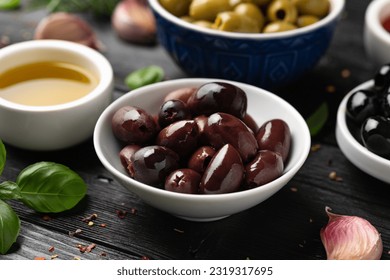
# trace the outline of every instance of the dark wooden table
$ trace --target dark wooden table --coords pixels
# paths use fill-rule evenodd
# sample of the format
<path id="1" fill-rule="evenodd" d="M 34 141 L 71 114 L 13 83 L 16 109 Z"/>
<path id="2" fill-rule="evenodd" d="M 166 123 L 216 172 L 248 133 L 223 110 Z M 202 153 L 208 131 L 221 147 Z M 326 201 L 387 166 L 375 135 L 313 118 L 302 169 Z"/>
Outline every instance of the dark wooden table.
<path id="1" fill-rule="evenodd" d="M 21 230 L 19 238 L 7 255 L 1 255 L 0 259 L 33 259 L 38 256 L 50 259 L 54 254 L 59 259 L 191 259 L 297 259 L 305 260 L 326 259 L 325 251 L 320 239 L 319 230 L 329 221 L 324 211 L 327 205 L 336 213 L 360 216 L 370 221 L 381 234 L 384 246 L 382 259 L 390 259 L 390 186 L 362 172 L 349 162 L 339 149 L 335 140 L 335 120 L 337 107 L 343 96 L 356 85 L 371 78 L 377 70 L 367 59 L 362 41 L 363 35 L 364 12 L 370 0 L 346 1 L 346 8 L 329 50 L 314 70 L 292 85 L 275 91 L 298 109 L 306 119 L 324 101 L 328 102 L 330 113 L 329 119 L 319 135 L 312 138 L 313 145 L 321 145 L 317 151 L 311 152 L 304 166 L 288 185 L 271 198 L 251 209 L 216 222 L 200 223 L 182 220 L 148 206 L 113 180 L 96 156 L 91 139 L 80 145 L 63 151 L 46 153 L 37 153 L 14 148 L 6 144 L 7 163 L 0 180 L 14 180 L 19 172 L 28 165 L 41 160 L 58 162 L 69 166 L 84 178 L 89 187 L 87 196 L 77 207 L 68 212 L 49 216 L 48 220 L 17 202 L 10 202 L 21 219 Z M 116 82 L 115 99 L 127 91 L 122 80 L 128 73 L 141 67 L 153 64 L 162 66 L 166 72 L 166 79 L 187 77 L 172 61 L 160 46 L 142 46 L 128 44 L 118 39 L 112 31 L 109 22 L 90 19 L 100 39 L 106 47 L 104 54 L 111 62 L 115 71 Z M 35 27 L 46 11 L 27 11 L 23 8 L 15 11 L 0 12 L 0 38 L 2 43 L 13 43 L 31 39 Z M 93 226 L 88 226 L 82 219 L 92 214 L 98 214 Z M 96 246 L 91 252 L 81 253 L 78 245 L 85 246 L 95 242 Z M 333 171 L 343 180 L 331 180 L 328 175 Z M 122 219 L 118 217 L 117 211 L 126 211 L 127 215 Z M 78 229 L 83 231 L 78 235 L 69 234 Z"/>

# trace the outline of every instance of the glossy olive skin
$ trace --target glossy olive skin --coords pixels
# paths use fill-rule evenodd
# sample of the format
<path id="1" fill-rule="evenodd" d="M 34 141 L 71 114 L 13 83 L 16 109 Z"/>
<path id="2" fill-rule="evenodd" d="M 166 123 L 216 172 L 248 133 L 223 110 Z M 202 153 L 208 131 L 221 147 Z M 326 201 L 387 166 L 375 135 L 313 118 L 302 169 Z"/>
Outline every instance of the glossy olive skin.
<path id="1" fill-rule="evenodd" d="M 271 22 L 280 21 L 291 23 L 292 23 L 296 22 L 298 14 L 297 8 L 296 8 L 290 0 L 273 0 L 267 9 L 267 14 L 268 20 L 273 21 Z"/>
<path id="2" fill-rule="evenodd" d="M 253 118 L 251 115 L 247 114 L 246 115 L 243 120 L 243 121 L 254 133 L 258 133 L 257 132 L 259 128 L 258 124 L 257 123 Z"/>
<path id="3" fill-rule="evenodd" d="M 382 97 L 381 108 L 382 115 L 388 118 L 390 118 L 390 92 L 388 92 Z"/>
<path id="4" fill-rule="evenodd" d="M 390 159 L 390 119 L 382 116 L 371 116 L 366 119 L 361 128 L 361 136 L 365 147 L 372 152 L 380 156 L 385 158 Z"/>
<path id="5" fill-rule="evenodd" d="M 245 188 L 254 188 L 263 185 L 272 181 L 281 176 L 284 168 L 283 160 L 280 154 L 267 150 L 260 150 L 254 159 L 249 163 L 245 167 Z"/>
<path id="6" fill-rule="evenodd" d="M 179 17 L 186 15 L 188 13 L 189 7 L 192 1 L 193 0 L 159 0 L 159 1 L 164 8 L 171 13 L 176 16 Z"/>
<path id="7" fill-rule="evenodd" d="M 234 12 L 236 13 L 250 18 L 256 22 L 260 33 L 263 27 L 265 22 L 265 18 L 260 8 L 256 5 L 252 3 L 240 3 L 234 8 Z"/>
<path id="8" fill-rule="evenodd" d="M 317 17 L 312 15 L 301 15 L 303 16 L 299 16 L 297 19 L 296 25 L 299 27 L 303 27 L 308 26 L 317 22 L 321 19 Z"/>
<path id="9" fill-rule="evenodd" d="M 155 136 L 157 132 L 157 126 L 152 116 L 142 109 L 137 107 L 131 106 L 124 106 L 115 112 L 112 118 L 112 130 L 115 136 L 120 140 L 126 143 L 131 144 L 144 144 L 151 141 Z"/>
<path id="10" fill-rule="evenodd" d="M 215 148 L 218 149 L 227 144 L 231 144 L 239 153 L 243 161 L 246 162 L 255 156 L 257 152 L 258 148 L 258 144 L 255 137 L 253 132 L 239 119 L 232 115 L 224 113 L 215 113 L 210 116 L 204 130 L 204 134 L 207 139 L 208 143 Z"/>
<path id="11" fill-rule="evenodd" d="M 189 13 L 190 17 L 196 20 L 205 20 L 213 22 L 215 19 L 218 13 L 231 10 L 232 8 L 230 1 L 231 0 L 193 0 L 189 8 Z"/>
<path id="12" fill-rule="evenodd" d="M 169 93 L 165 96 L 164 101 L 173 100 L 177 99 L 182 101 L 186 103 L 190 97 L 196 90 L 198 88 L 192 87 L 186 87 L 184 88 L 180 88 Z"/>
<path id="13" fill-rule="evenodd" d="M 274 21 L 276 22 L 272 22 L 266 25 L 263 30 L 263 33 L 271 33 L 287 31 L 297 29 L 298 27 L 292 23 L 280 21 Z"/>
<path id="14" fill-rule="evenodd" d="M 321 18 L 327 15 L 329 11 L 330 7 L 329 1 L 327 0 L 291 0 L 291 1 L 296 7 L 301 14 L 308 14 L 316 16 Z"/>
<path id="15" fill-rule="evenodd" d="M 176 152 L 180 157 L 185 157 L 189 155 L 196 149 L 198 142 L 199 133 L 197 123 L 193 120 L 181 120 L 183 121 L 178 121 L 166 127 L 160 131 L 157 137 L 156 142 L 157 145 L 164 146 L 169 148 Z"/>
<path id="16" fill-rule="evenodd" d="M 386 92 L 390 86 L 390 64 L 384 64 L 379 68 L 377 72 L 374 76 L 374 89 L 378 92 Z"/>
<path id="17" fill-rule="evenodd" d="M 203 115 L 209 116 L 210 115 L 217 112 L 222 112 L 230 114 L 242 119 L 245 117 L 247 108 L 247 98 L 245 92 L 241 89 L 233 84 L 222 82 L 211 82 L 200 86 L 197 90 L 189 99 L 187 103 L 191 111 L 194 116 Z"/>
<path id="18" fill-rule="evenodd" d="M 358 124 L 363 123 L 367 117 L 378 114 L 379 113 L 380 105 L 378 94 L 375 90 L 369 90 L 361 89 L 363 90 L 358 90 L 351 95 L 347 101 L 347 108 L 346 112 L 348 117 Z"/>
<path id="19" fill-rule="evenodd" d="M 280 119 L 273 119 L 264 123 L 260 128 L 256 136 L 256 139 L 258 143 L 259 150 L 267 150 L 279 153 L 282 157 L 284 163 L 288 157 L 290 149 L 291 143 L 291 134 L 290 129 L 287 123 Z"/>
<path id="20" fill-rule="evenodd" d="M 182 100 L 172 99 L 174 100 L 169 100 L 165 102 L 161 105 L 160 110 L 158 116 L 158 122 L 161 128 L 165 127 L 177 121 L 189 119 L 191 118 L 191 114 L 185 102 L 181 101 Z"/>
<path id="21" fill-rule="evenodd" d="M 168 148 L 162 146 L 154 145 L 144 147 L 135 152 L 132 157 L 128 169 L 130 176 L 136 180 L 143 183 L 154 186 L 162 186 L 164 183 L 166 178 L 170 173 L 178 168 L 179 156 L 175 152 Z"/>
<path id="22" fill-rule="evenodd" d="M 235 192 L 239 190 L 244 176 L 244 167 L 239 154 L 235 148 L 231 144 L 226 144 L 215 154 L 203 175 L 199 187 L 199 192 L 206 194 L 218 194 Z"/>
<path id="23" fill-rule="evenodd" d="M 218 14 L 211 28 L 218 30 L 223 31 L 233 32 L 248 33 L 259 33 L 260 31 L 259 25 L 257 21 L 251 18 L 244 14 L 240 14 L 235 12 L 229 11 L 219 13 Z"/>
<path id="24" fill-rule="evenodd" d="M 208 165 L 215 154 L 216 153 L 215 149 L 209 146 L 203 146 L 199 148 L 191 155 L 191 156 L 188 161 L 188 167 L 193 170 L 201 174 L 203 174 L 205 171 Z"/>
<path id="25" fill-rule="evenodd" d="M 174 171 L 167 177 L 164 186 L 165 190 L 179 193 L 196 194 L 198 193 L 201 176 L 200 174 L 193 170 L 188 168 L 183 168 Z"/>
<path id="26" fill-rule="evenodd" d="M 131 158 L 135 152 L 139 150 L 142 147 L 139 145 L 132 144 L 124 146 L 119 153 L 119 156 L 122 166 L 127 169 L 131 161 Z"/>

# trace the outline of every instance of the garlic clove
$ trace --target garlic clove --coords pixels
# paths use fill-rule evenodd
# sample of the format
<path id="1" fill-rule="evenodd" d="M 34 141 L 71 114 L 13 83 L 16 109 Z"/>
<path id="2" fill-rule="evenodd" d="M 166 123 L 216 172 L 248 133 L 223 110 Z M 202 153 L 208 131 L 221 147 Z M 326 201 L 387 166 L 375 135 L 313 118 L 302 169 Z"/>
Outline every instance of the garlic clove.
<path id="1" fill-rule="evenodd" d="M 156 39 L 156 22 L 153 14 L 146 0 L 123 0 L 117 4 L 112 16 L 112 24 L 113 28 L 119 37 L 126 41 L 133 43 L 145 44 L 154 43 Z"/>
<path id="2" fill-rule="evenodd" d="M 34 39 L 54 39 L 70 41 L 82 44 L 87 46 L 101 51 L 103 47 L 101 42 L 97 38 L 94 31 L 88 23 L 84 20 L 76 15 L 64 12 L 57 12 L 49 15 L 41 20 L 35 30 Z"/>
<path id="3" fill-rule="evenodd" d="M 320 230 L 320 236 L 326 251 L 328 260 L 378 260 L 382 257 L 383 246 L 381 236 L 374 226 L 365 219 L 355 216 L 346 216 L 330 213 L 331 209 L 327 206 L 325 210 L 329 218 L 328 224 Z"/>

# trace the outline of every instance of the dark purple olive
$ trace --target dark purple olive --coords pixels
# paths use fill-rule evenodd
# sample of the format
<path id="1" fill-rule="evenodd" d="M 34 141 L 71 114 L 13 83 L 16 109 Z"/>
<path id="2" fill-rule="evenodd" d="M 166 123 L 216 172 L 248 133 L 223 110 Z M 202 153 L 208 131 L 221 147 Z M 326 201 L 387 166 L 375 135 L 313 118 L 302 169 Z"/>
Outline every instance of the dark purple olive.
<path id="1" fill-rule="evenodd" d="M 119 155 L 121 162 L 122 166 L 127 169 L 130 162 L 131 162 L 131 158 L 134 153 L 141 148 L 141 146 L 132 144 L 130 144 L 121 149 L 120 153 L 119 151 Z"/>
<path id="2" fill-rule="evenodd" d="M 156 142 L 157 145 L 165 146 L 171 149 L 177 153 L 180 157 L 184 157 L 189 155 L 195 150 L 197 146 L 199 133 L 197 123 L 193 120 L 183 120 L 174 123 L 166 127 L 160 131 L 157 137 Z"/>
<path id="3" fill-rule="evenodd" d="M 190 111 L 187 107 L 186 103 L 180 100 L 168 100 L 161 105 L 160 110 L 158 116 L 158 122 L 161 128 L 163 128 L 177 121 L 182 120 L 190 119 L 191 117 Z"/>
<path id="4" fill-rule="evenodd" d="M 215 149 L 209 146 L 202 146 L 195 151 L 190 158 L 188 162 L 188 166 L 191 170 L 192 169 L 201 174 L 203 174 L 206 169 L 212 158 L 216 152 Z"/>
<path id="5" fill-rule="evenodd" d="M 209 194 L 216 194 L 229 193 L 238 191 L 242 182 L 244 174 L 244 167 L 240 156 L 236 149 L 230 144 L 226 144 L 220 149 L 216 153 L 205 171 L 203 175 L 200 183 L 199 188 L 200 193 Z"/>
<path id="6" fill-rule="evenodd" d="M 195 117 L 194 120 L 196 123 L 198 127 L 199 135 L 199 144 L 203 144 L 207 145 L 207 140 L 204 134 L 204 129 L 207 123 L 208 119 L 208 117 L 204 115 L 202 115 Z"/>
<path id="7" fill-rule="evenodd" d="M 245 188 L 254 188 L 263 185 L 272 181 L 281 176 L 283 171 L 284 167 L 283 161 L 281 155 L 272 151 L 266 150 L 261 150 L 252 161 L 245 166 L 245 175 L 246 173 L 245 182 Z"/>
<path id="8" fill-rule="evenodd" d="M 245 117 L 247 106 L 247 98 L 245 92 L 237 86 L 228 83 L 220 82 L 210 82 L 199 87 L 189 99 L 187 103 L 193 115 L 210 115 L 217 112 L 224 112 L 235 116 L 241 119 Z"/>
<path id="9" fill-rule="evenodd" d="M 290 130 L 288 124 L 284 121 L 280 119 L 273 119 L 264 123 L 260 128 L 256 136 L 257 142 L 258 142 L 259 150 L 268 150 L 273 151 L 279 153 L 282 157 L 283 161 L 285 162 L 289 154 L 291 142 L 291 135 Z"/>
<path id="10" fill-rule="evenodd" d="M 346 112 L 348 117 L 352 119 L 355 123 L 361 124 L 367 117 L 378 114 L 380 107 L 380 105 L 377 91 L 372 90 L 368 90 L 362 89 L 363 90 L 358 90 L 352 94 L 349 98 L 347 102 L 347 108 Z"/>
<path id="11" fill-rule="evenodd" d="M 244 123 L 256 134 L 258 131 L 259 127 L 255 120 L 248 114 L 247 113 L 243 120 Z"/>
<path id="12" fill-rule="evenodd" d="M 252 130 L 247 127 L 241 120 L 234 116 L 229 114 L 223 113 L 216 113 L 209 116 L 208 121 L 204 129 L 204 133 L 207 140 L 210 145 L 217 149 L 219 149 L 226 144 L 230 144 L 238 151 L 242 158 L 243 162 L 247 162 L 249 160 L 254 157 L 257 152 L 258 146 L 256 139 Z"/>
<path id="13" fill-rule="evenodd" d="M 390 92 L 386 92 L 382 98 L 381 106 L 381 110 L 382 114 L 380 115 L 382 115 L 389 118 L 390 116 Z"/>
<path id="14" fill-rule="evenodd" d="M 178 168 L 179 156 L 175 152 L 170 149 L 166 147 L 154 145 L 152 146 L 147 146 L 140 149 L 133 154 L 128 170 L 131 177 L 140 182 L 150 185 L 155 186 L 159 186 L 164 184 L 166 178 L 170 173 Z"/>
<path id="15" fill-rule="evenodd" d="M 115 136 L 120 140 L 126 143 L 131 144 L 143 144 L 152 140 L 155 136 L 157 132 L 157 127 L 153 117 L 144 110 L 140 108 L 131 106 L 125 106 L 116 111 L 112 118 L 112 129 Z"/>
<path id="16" fill-rule="evenodd" d="M 361 135 L 364 146 L 369 150 L 374 153 L 380 156 L 385 158 L 390 159 L 390 119 L 382 116 L 371 116 L 362 124 L 361 131 Z"/>
<path id="17" fill-rule="evenodd" d="M 377 72 L 374 77 L 374 88 L 376 91 L 381 92 L 387 91 L 390 85 L 390 64 L 384 64 L 386 65 L 382 65 Z"/>
<path id="18" fill-rule="evenodd" d="M 198 88 L 190 87 L 186 87 L 184 88 L 180 88 L 171 92 L 165 96 L 167 97 L 164 98 L 164 102 L 170 100 L 178 99 L 186 103 L 190 97 L 197 89 Z"/>
<path id="19" fill-rule="evenodd" d="M 165 190 L 181 193 L 194 194 L 198 194 L 199 184 L 201 179 L 201 175 L 195 171 L 191 169 L 187 168 L 182 168 L 184 169 L 179 169 L 174 171 L 166 178 L 165 185 Z"/>

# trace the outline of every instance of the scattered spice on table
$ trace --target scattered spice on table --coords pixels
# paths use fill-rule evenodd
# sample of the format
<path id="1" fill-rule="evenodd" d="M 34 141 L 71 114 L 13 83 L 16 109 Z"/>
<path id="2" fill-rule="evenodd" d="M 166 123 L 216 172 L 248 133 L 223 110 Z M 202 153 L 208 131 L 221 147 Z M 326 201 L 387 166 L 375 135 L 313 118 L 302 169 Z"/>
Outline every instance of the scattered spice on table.
<path id="1" fill-rule="evenodd" d="M 77 229 L 74 231 L 69 231 L 69 236 L 74 237 L 72 236 L 77 236 L 81 234 L 82 234 L 83 231 L 81 229 Z"/>
<path id="2" fill-rule="evenodd" d="M 46 258 L 45 257 L 37 256 L 33 258 L 35 259 L 33 260 L 46 260 Z"/>
<path id="3" fill-rule="evenodd" d="M 127 213 L 127 211 L 123 210 L 116 210 L 116 212 L 117 216 L 121 219 L 124 219 L 126 217 Z"/>
<path id="4" fill-rule="evenodd" d="M 74 256 L 73 260 L 81 260 L 81 258 L 77 256 Z"/>
<path id="5" fill-rule="evenodd" d="M 297 192 L 299 190 L 295 187 L 290 187 L 290 191 L 295 192 Z"/>
<path id="6" fill-rule="evenodd" d="M 89 228 L 90 227 L 94 226 L 94 222 L 93 221 L 89 221 L 88 224 Z"/>
<path id="7" fill-rule="evenodd" d="M 316 152 L 317 151 L 321 148 L 321 144 L 315 144 L 311 146 L 311 152 Z"/>
<path id="8" fill-rule="evenodd" d="M 53 252 L 55 250 L 54 246 L 50 246 L 48 249 L 49 252 Z"/>
<path id="9" fill-rule="evenodd" d="M 326 88 L 326 92 L 330 93 L 334 93 L 336 90 L 336 89 L 334 85 L 328 85 Z"/>
<path id="10" fill-rule="evenodd" d="M 56 255 L 52 255 L 51 258 L 52 260 L 58 258 L 58 254 L 54 254 Z"/>
<path id="11" fill-rule="evenodd" d="M 96 246 L 96 244 L 94 243 L 89 244 L 91 245 L 85 246 L 84 246 L 80 244 L 77 245 L 77 247 L 81 253 L 86 253 L 84 252 L 88 253 L 92 251 Z"/>
<path id="12" fill-rule="evenodd" d="M 105 228 L 108 226 L 104 223 L 102 223 L 98 226 Z"/>
<path id="13" fill-rule="evenodd" d="M 179 230 L 181 229 L 174 228 L 174 232 L 175 231 L 179 233 L 184 233 L 184 230 Z"/>
<path id="14" fill-rule="evenodd" d="M 106 252 L 103 252 L 99 253 L 99 256 L 104 257 L 108 256 L 107 255 L 107 253 Z"/>
<path id="15" fill-rule="evenodd" d="M 98 216 L 96 213 L 94 213 L 82 219 L 83 222 L 88 223 L 91 221 L 96 220 Z"/>
<path id="16" fill-rule="evenodd" d="M 341 72 L 341 77 L 344 78 L 349 78 L 351 75 L 351 73 L 349 69 L 343 69 Z"/>
<path id="17" fill-rule="evenodd" d="M 331 171 L 333 172 L 330 172 L 328 176 L 329 178 L 330 179 L 334 181 L 341 182 L 343 180 L 340 176 L 339 177 L 335 171 Z"/>
<path id="18" fill-rule="evenodd" d="M 44 221 L 49 221 L 53 219 L 48 215 L 43 215 L 42 218 Z"/>
<path id="19" fill-rule="evenodd" d="M 137 209 L 135 208 L 131 208 L 130 213 L 133 215 L 137 214 Z"/>

